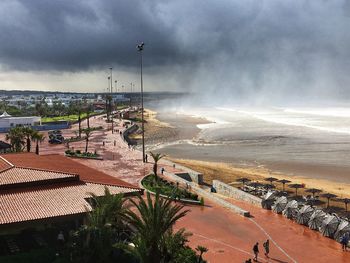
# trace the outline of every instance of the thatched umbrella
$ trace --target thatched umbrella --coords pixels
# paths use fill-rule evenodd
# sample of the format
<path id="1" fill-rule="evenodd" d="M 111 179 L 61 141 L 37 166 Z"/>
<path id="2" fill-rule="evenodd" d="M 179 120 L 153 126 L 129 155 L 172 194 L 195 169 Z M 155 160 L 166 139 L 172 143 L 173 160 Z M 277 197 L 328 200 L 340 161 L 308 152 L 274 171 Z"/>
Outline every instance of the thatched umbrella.
<path id="1" fill-rule="evenodd" d="M 327 198 L 327 209 L 329 207 L 330 199 L 333 198 L 337 197 L 337 195 L 329 193 L 324 193 L 326 194 L 322 194 L 321 196 Z"/>
<path id="2" fill-rule="evenodd" d="M 309 220 L 308 225 L 310 229 L 317 230 L 321 227 L 322 223 L 326 216 L 326 213 L 323 211 L 319 209 L 318 209 L 314 211 Z"/>
<path id="3" fill-rule="evenodd" d="M 342 236 L 346 233 L 350 232 L 350 222 L 346 220 L 342 219 L 341 220 L 340 224 L 339 224 L 335 234 L 334 235 L 334 239 L 338 241 L 339 243 L 341 240 Z"/>
<path id="4" fill-rule="evenodd" d="M 284 210 L 283 211 L 283 215 L 288 218 L 291 219 L 296 217 L 298 208 L 298 202 L 295 200 L 291 200 L 293 201 L 288 202 Z"/>
<path id="5" fill-rule="evenodd" d="M 269 183 L 272 185 L 274 181 L 278 181 L 278 179 L 273 177 L 267 177 L 269 178 L 265 178 L 265 181 L 271 182 Z"/>
<path id="6" fill-rule="evenodd" d="M 337 200 L 340 201 L 344 203 L 345 207 L 345 211 L 347 212 L 348 211 L 347 206 L 350 202 L 350 199 L 348 198 L 341 198 Z"/>
<path id="7" fill-rule="evenodd" d="M 304 188 L 304 184 L 299 184 L 295 183 L 297 184 L 290 184 L 289 187 L 291 188 L 295 188 L 295 196 L 297 196 L 297 190 L 301 188 Z"/>
<path id="8" fill-rule="evenodd" d="M 244 178 L 240 178 L 235 181 L 240 182 L 241 182 L 243 187 L 245 186 L 245 184 L 251 181 L 250 179 L 243 177 Z"/>
<path id="9" fill-rule="evenodd" d="M 333 214 L 334 215 L 329 215 L 324 219 L 320 228 L 320 232 L 321 232 L 323 236 L 329 237 L 333 237 L 333 236 L 337 230 L 340 223 L 340 219 L 337 215 Z"/>
<path id="10" fill-rule="evenodd" d="M 282 212 L 285 208 L 288 202 L 287 198 L 285 196 L 281 196 L 283 197 L 280 197 L 276 200 L 272 206 L 273 211 L 277 213 L 282 213 Z"/>
<path id="11" fill-rule="evenodd" d="M 265 209 L 269 209 L 270 210 L 273 203 L 275 199 L 275 192 L 269 191 L 263 196 L 262 201 L 261 203 L 263 208 Z"/>
<path id="12" fill-rule="evenodd" d="M 281 179 L 281 180 L 276 181 L 282 183 L 283 187 L 283 191 L 285 191 L 285 184 L 292 182 L 290 181 L 285 179 Z"/>
<path id="13" fill-rule="evenodd" d="M 297 218 L 297 222 L 300 224 L 307 225 L 314 211 L 314 209 L 309 205 L 305 205 L 298 211 Z"/>
<path id="14" fill-rule="evenodd" d="M 311 189 L 306 189 L 305 192 L 312 193 L 313 198 L 314 198 L 316 193 L 322 192 L 322 190 L 315 188 L 309 188 Z"/>

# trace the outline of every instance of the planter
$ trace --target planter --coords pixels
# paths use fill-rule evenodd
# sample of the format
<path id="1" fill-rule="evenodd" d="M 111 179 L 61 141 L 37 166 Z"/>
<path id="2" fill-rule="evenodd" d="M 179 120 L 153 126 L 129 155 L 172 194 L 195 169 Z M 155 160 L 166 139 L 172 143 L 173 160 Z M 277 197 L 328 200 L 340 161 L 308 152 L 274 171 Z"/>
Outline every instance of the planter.
<path id="1" fill-rule="evenodd" d="M 202 205 L 201 201 L 200 200 L 196 200 L 184 198 L 179 198 L 174 199 L 173 197 L 163 194 L 159 193 L 159 197 L 160 196 L 166 199 L 177 201 L 188 204 L 197 205 Z M 148 188 L 144 184 L 144 179 L 145 179 L 151 175 L 146 175 L 140 182 L 140 186 L 142 187 L 148 192 L 153 195 L 156 195 L 156 193 Z"/>
<path id="2" fill-rule="evenodd" d="M 86 159 L 101 160 L 102 160 L 104 159 L 100 156 L 95 157 L 91 156 L 90 156 L 74 155 L 66 154 L 64 155 L 71 158 Z"/>

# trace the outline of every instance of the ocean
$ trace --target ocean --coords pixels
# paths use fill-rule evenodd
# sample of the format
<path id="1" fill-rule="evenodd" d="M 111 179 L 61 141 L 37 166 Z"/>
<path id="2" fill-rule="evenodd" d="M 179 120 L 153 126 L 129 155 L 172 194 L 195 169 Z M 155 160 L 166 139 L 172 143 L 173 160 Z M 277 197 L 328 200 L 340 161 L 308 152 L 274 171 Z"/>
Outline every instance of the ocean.
<path id="1" fill-rule="evenodd" d="M 176 123 L 176 114 L 204 118 L 211 123 L 198 124 L 199 132 L 194 138 L 189 138 L 185 140 L 171 141 L 153 147 L 153 149 L 175 158 L 190 159 L 227 163 L 242 166 L 261 166 L 273 171 L 287 174 L 350 183 L 350 108 L 342 107 L 178 107 L 174 107 L 170 110 L 163 107 L 156 110 L 160 113 L 159 117 L 162 121 L 169 122 L 173 125 L 181 127 L 181 123 Z"/>

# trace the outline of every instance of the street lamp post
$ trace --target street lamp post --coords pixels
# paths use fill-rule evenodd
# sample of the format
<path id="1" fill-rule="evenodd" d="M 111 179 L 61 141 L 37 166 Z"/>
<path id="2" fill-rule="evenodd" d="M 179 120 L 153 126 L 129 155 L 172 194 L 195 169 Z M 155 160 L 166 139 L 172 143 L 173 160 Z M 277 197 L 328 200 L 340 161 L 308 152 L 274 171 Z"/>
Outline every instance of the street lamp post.
<path id="1" fill-rule="evenodd" d="M 137 45 L 137 50 L 139 51 L 140 55 L 140 71 L 141 93 L 141 111 L 142 129 L 142 149 L 143 159 L 143 163 L 145 163 L 145 152 L 144 133 L 144 114 L 143 95 L 143 59 L 142 55 L 144 47 L 144 42 L 141 42 L 143 43 Z"/>
<path id="2" fill-rule="evenodd" d="M 112 72 L 113 68 L 111 66 L 110 69 L 110 97 L 109 104 L 110 102 L 109 108 L 111 112 L 110 111 L 111 116 L 112 128 L 111 126 L 112 130 L 112 134 L 114 133 L 114 129 L 113 114 L 113 106 L 112 108 L 113 100 L 113 93 L 112 95 L 113 89 L 113 85 Z"/>
<path id="3" fill-rule="evenodd" d="M 117 109 L 118 105 L 117 101 L 118 99 L 118 93 L 117 95 L 118 91 L 117 84 L 117 80 L 115 80 L 115 86 L 116 100 L 116 111 L 118 114 L 118 107 Z"/>

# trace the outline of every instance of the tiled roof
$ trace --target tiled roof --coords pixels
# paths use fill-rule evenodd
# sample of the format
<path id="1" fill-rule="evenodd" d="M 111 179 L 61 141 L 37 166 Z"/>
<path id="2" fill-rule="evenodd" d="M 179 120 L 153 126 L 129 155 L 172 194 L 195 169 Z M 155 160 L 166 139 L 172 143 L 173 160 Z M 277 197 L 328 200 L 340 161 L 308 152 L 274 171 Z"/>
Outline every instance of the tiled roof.
<path id="1" fill-rule="evenodd" d="M 10 168 L 14 166 L 5 159 L 0 156 L 0 171 L 2 171 Z"/>
<path id="2" fill-rule="evenodd" d="M 70 178 L 74 179 L 78 179 L 78 175 L 59 172 L 48 171 L 44 170 L 27 168 L 17 167 L 12 167 L 2 171 L 0 171 L 0 186 L 11 185 L 25 183 L 37 182 L 50 180 L 52 183 L 58 179 L 66 179 Z"/>
<path id="3" fill-rule="evenodd" d="M 142 190 L 137 187 L 133 186 L 123 181 L 86 166 L 61 155 L 47 155 L 41 156 L 31 153 L 22 153 L 18 154 L 4 154 L 0 156 L 0 225 L 26 221 L 71 215 L 84 213 L 92 209 L 86 199 L 92 193 L 98 196 L 104 195 L 105 186 L 109 189 L 112 194 L 125 193 L 134 193 Z"/>
<path id="4" fill-rule="evenodd" d="M 2 157 L 17 167 L 34 168 L 67 173 L 79 174 L 80 180 L 93 183 L 125 187 L 139 189 L 138 187 L 94 169 L 84 165 L 71 159 L 61 155 L 56 154 L 48 155 L 37 155 L 33 153 L 19 153 L 17 154 L 4 154 L 0 156 Z"/>
<path id="5" fill-rule="evenodd" d="M 104 195 L 104 190 L 106 186 L 112 194 L 123 193 L 128 193 L 135 192 L 135 189 L 126 188 L 122 187 L 108 186 L 97 184 L 76 182 L 63 185 L 46 186 L 27 188 L 23 191 L 18 189 L 14 190 L 5 190 L 0 192 L 0 225 L 19 222 L 42 219 L 77 214 L 84 213 L 92 209 L 88 202 L 84 199 L 90 196 L 90 192 L 98 196 Z"/>

